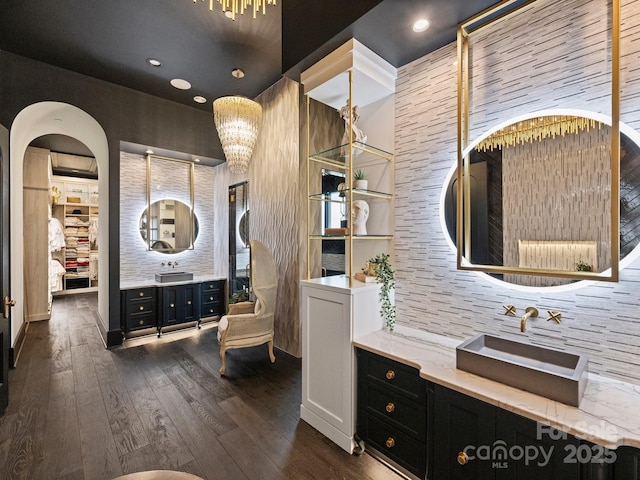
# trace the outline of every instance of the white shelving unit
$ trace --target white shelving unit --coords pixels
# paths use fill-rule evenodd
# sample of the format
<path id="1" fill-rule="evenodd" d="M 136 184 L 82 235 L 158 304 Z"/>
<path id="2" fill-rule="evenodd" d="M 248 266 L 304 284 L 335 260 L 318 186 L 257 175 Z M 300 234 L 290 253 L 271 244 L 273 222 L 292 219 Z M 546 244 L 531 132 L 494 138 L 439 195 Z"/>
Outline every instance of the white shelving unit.
<path id="1" fill-rule="evenodd" d="M 366 261 L 380 253 L 388 253 L 393 258 L 394 204 L 394 173 L 393 152 L 395 68 L 355 40 L 351 40 L 300 75 L 307 97 L 308 145 L 313 127 L 310 123 L 310 98 L 340 110 L 347 100 L 350 114 L 347 123 L 349 142 L 317 153 L 309 152 L 307 163 L 307 279 L 301 282 L 302 360 L 302 391 L 301 418 L 350 453 L 359 447 L 354 439 L 356 402 L 355 353 L 352 342 L 355 338 L 383 327 L 378 300 L 380 284 L 355 281 L 353 276 Z M 365 234 L 354 234 L 350 219 L 347 231 L 332 235 L 324 227 L 322 207 L 340 200 L 322 191 L 322 168 L 335 172 L 344 172 L 345 179 L 344 202 L 348 216 L 355 200 L 362 199 L 368 203 L 370 211 Z M 345 241 L 345 275 L 320 277 L 318 268 L 320 251 L 313 243 L 324 241 Z M 354 105 L 359 107 L 360 118 L 357 125 L 369 137 L 366 143 L 354 142 L 352 125 Z M 365 169 L 369 185 L 366 189 L 354 188 L 353 169 Z"/>
<path id="2" fill-rule="evenodd" d="M 307 280 L 321 275 L 313 266 L 321 264 L 313 257 L 320 249 L 312 247 L 311 243 L 318 241 L 345 241 L 345 273 L 349 279 L 349 285 L 353 286 L 353 274 L 360 270 L 366 261 L 382 252 L 393 254 L 394 211 L 393 192 L 394 186 L 393 139 L 394 106 L 393 95 L 395 88 L 396 69 L 363 45 L 352 39 L 300 75 L 307 98 L 307 126 L 309 139 L 313 130 L 310 98 L 320 102 L 336 110 L 336 116 L 344 105 L 350 106 L 347 124 L 349 133 L 347 142 L 319 152 L 309 152 L 307 158 L 307 229 Z M 348 224 L 345 233 L 329 234 L 324 230 L 322 210 L 323 204 L 337 202 L 322 190 L 320 178 L 322 169 L 344 173 L 346 187 L 343 199 Z M 366 223 L 367 235 L 355 235 L 351 223 L 351 208 L 355 200 L 365 200 L 369 205 L 369 217 Z M 360 118 L 357 125 L 367 136 L 366 143 L 355 141 L 352 126 L 355 122 L 352 114 L 354 105 L 358 107 Z M 353 172 L 360 169 L 366 171 L 368 183 L 367 189 L 353 188 Z"/>

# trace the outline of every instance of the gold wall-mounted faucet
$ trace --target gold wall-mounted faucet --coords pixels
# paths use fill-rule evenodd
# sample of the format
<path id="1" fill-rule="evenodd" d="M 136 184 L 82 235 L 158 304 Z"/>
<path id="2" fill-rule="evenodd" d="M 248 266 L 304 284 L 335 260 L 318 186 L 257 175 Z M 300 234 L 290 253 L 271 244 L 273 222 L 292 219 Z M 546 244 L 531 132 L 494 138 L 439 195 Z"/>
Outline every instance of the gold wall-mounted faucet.
<path id="1" fill-rule="evenodd" d="M 531 317 L 532 318 L 537 317 L 539 313 L 536 307 L 531 307 L 531 306 L 526 308 L 525 313 L 526 311 L 525 315 L 522 316 L 521 321 L 521 332 L 525 332 L 526 330 L 526 325 L 527 319 Z"/>

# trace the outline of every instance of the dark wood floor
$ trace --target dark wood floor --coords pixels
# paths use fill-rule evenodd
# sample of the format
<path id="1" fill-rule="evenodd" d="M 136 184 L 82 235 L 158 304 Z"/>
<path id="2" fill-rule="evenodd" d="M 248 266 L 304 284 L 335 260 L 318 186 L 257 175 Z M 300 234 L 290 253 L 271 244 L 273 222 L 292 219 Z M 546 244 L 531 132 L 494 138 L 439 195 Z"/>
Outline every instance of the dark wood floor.
<path id="1" fill-rule="evenodd" d="M 31 323 L 24 347 L 10 376 L 10 405 L 0 421 L 0 479 L 79 479 L 92 480 L 107 479 L 138 471 L 160 469 L 183 471 L 208 479 L 359 479 L 396 479 L 400 477 L 368 455 L 350 456 L 298 418 L 301 392 L 301 360 L 276 350 L 276 364 L 270 364 L 265 346 L 228 352 L 227 378 L 217 374 L 220 364 L 215 328 L 192 331 L 190 335 L 166 334 L 159 340 L 152 337 L 145 344 L 136 339 L 131 346 L 108 350 L 104 348 L 95 324 L 97 298 L 95 294 L 55 297 L 51 321 Z"/>

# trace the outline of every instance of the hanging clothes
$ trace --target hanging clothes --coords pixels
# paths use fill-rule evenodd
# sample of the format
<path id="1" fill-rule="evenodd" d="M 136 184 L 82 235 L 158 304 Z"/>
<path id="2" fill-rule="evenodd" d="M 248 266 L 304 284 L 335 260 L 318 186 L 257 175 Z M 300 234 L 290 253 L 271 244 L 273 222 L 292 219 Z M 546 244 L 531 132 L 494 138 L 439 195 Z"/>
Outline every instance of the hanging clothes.
<path id="1" fill-rule="evenodd" d="M 98 242 L 98 219 L 94 218 L 91 218 L 88 230 L 89 239 L 91 244 L 94 245 L 94 248 L 97 248 Z"/>
<path id="2" fill-rule="evenodd" d="M 49 277 L 50 292 L 55 292 L 59 291 L 63 289 L 63 277 L 67 270 L 62 266 L 58 260 L 52 258 L 51 260 L 50 258 Z"/>
<path id="3" fill-rule="evenodd" d="M 49 236 L 49 251 L 53 252 L 58 251 L 65 247 L 65 241 L 64 230 L 60 221 L 53 217 L 49 219 L 48 238 Z"/>

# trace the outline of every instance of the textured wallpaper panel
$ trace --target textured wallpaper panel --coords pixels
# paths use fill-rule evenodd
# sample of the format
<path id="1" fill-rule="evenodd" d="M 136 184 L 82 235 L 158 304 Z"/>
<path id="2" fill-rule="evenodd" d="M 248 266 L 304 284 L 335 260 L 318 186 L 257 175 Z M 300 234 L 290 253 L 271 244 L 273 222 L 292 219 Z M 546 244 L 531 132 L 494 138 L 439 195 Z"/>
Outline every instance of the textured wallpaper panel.
<path id="1" fill-rule="evenodd" d="M 299 276 L 298 255 L 298 219 L 304 211 L 299 202 L 299 193 L 302 187 L 299 183 L 299 83 L 284 78 L 259 96 L 257 100 L 263 105 L 263 128 L 252 161 L 250 173 L 251 207 L 250 229 L 253 237 L 266 244 L 274 253 L 279 269 L 278 303 L 275 315 L 275 345 L 296 356 L 300 356 L 300 329 L 298 299 Z"/>
<path id="2" fill-rule="evenodd" d="M 249 180 L 250 202 L 250 237 L 264 243 L 273 251 L 279 271 L 278 303 L 275 315 L 275 346 L 295 355 L 300 356 L 300 331 L 298 301 L 299 266 L 298 262 L 299 248 L 298 221 L 304 210 L 300 203 L 299 166 L 299 84 L 285 77 L 255 99 L 263 105 L 263 124 L 247 175 L 231 174 L 225 162 L 215 168 L 216 178 L 215 209 L 220 233 L 216 235 L 213 249 L 217 258 L 226 260 L 216 265 L 216 273 L 224 277 L 228 276 L 228 190 L 228 186 Z"/>
<path id="3" fill-rule="evenodd" d="M 476 333 L 484 332 L 552 347 L 580 352 L 589 355 L 591 371 L 640 383 L 640 286 L 640 260 L 622 271 L 620 283 L 601 282 L 568 292 L 551 291 L 542 293 L 518 290 L 494 283 L 481 274 L 457 271 L 455 254 L 445 239 L 440 222 L 440 204 L 442 188 L 449 172 L 456 161 L 456 44 L 452 43 L 399 69 L 396 90 L 396 222 L 395 239 L 396 251 L 398 323 L 463 340 Z M 621 43 L 623 63 L 621 102 L 623 120 L 639 129 L 640 71 L 637 67 L 640 59 L 640 2 L 622 0 L 623 39 Z M 521 74 L 506 60 L 496 77 L 506 81 L 510 75 L 517 75 L 520 82 L 521 107 L 514 113 L 550 106 L 548 101 L 530 97 L 526 80 L 535 69 L 527 68 L 527 74 Z M 521 316 L 526 306 L 538 306 L 542 316 L 529 322 L 526 333 L 520 333 L 519 317 L 504 317 L 502 304 L 513 303 Z M 554 2 L 560 15 L 570 20 L 581 15 L 581 10 L 566 7 L 580 5 L 586 2 Z M 496 39 L 527 37 L 527 31 L 513 32 L 506 26 L 496 33 Z M 562 324 L 545 321 L 547 309 L 561 311 Z M 553 97 L 560 98 L 575 94 L 575 85 L 565 84 Z M 540 44 L 539 52 L 553 52 Z M 558 69 L 564 69 L 562 61 Z M 488 100 L 500 101 L 499 97 Z"/>
<path id="4" fill-rule="evenodd" d="M 194 192 L 194 205 L 200 228 L 193 250 L 170 255 L 146 250 L 146 246 L 139 233 L 139 220 L 146 207 L 146 157 L 121 151 L 120 179 L 120 282 L 129 282 L 153 280 L 156 272 L 168 271 L 170 267 L 161 267 L 161 262 L 178 261 L 181 270 L 192 272 L 196 275 L 214 275 L 213 237 L 218 234 L 215 224 L 213 200 L 214 168 L 195 165 Z M 157 178 L 167 184 L 161 189 L 152 189 L 155 195 L 161 196 L 160 191 L 173 198 L 177 198 L 189 204 L 188 194 L 182 185 L 178 185 L 178 178 L 183 185 L 189 178 L 184 171 L 185 164 L 154 160 L 152 172 L 162 172 Z M 165 181 L 172 178 L 172 182 Z"/>

